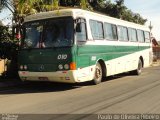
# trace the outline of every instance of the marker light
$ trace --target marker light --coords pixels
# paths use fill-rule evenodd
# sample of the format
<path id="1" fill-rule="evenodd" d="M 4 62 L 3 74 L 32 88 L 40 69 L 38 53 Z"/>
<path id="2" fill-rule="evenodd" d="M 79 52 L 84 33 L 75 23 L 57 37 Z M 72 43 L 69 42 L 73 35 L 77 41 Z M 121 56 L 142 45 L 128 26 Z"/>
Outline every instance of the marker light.
<path id="1" fill-rule="evenodd" d="M 24 70 L 27 70 L 27 65 L 24 65 Z"/>
<path id="2" fill-rule="evenodd" d="M 70 70 L 76 70 L 76 63 L 75 62 L 71 62 L 70 65 Z"/>
<path id="3" fill-rule="evenodd" d="M 63 69 L 63 65 L 61 64 L 59 64 L 58 67 L 61 71 Z"/>
<path id="4" fill-rule="evenodd" d="M 64 67 L 65 69 L 69 69 L 69 65 L 67 64 L 65 64 Z"/>
<path id="5" fill-rule="evenodd" d="M 20 65 L 20 70 L 23 70 L 23 65 Z"/>

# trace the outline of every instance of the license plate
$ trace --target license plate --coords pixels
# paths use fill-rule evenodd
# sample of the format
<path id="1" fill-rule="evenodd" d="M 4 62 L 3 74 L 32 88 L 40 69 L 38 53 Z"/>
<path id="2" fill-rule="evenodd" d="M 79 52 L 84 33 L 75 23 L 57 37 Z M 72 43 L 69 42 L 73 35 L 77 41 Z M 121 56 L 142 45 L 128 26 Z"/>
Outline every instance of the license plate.
<path id="1" fill-rule="evenodd" d="M 48 81 L 48 77 L 39 77 L 39 80 L 46 81 Z"/>

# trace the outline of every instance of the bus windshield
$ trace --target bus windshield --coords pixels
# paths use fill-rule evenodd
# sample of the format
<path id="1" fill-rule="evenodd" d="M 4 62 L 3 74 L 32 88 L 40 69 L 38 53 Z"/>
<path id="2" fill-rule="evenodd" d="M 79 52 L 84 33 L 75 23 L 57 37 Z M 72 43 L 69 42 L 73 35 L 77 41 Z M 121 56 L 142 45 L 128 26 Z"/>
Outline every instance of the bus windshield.
<path id="1" fill-rule="evenodd" d="M 24 24 L 24 39 L 22 44 L 22 48 L 45 48 L 56 47 L 71 46 L 73 43 L 73 28 L 74 30 L 73 23 L 73 19 L 69 17 L 64 17 L 66 18 L 57 18 L 45 20 L 42 20 L 30 22 Z"/>

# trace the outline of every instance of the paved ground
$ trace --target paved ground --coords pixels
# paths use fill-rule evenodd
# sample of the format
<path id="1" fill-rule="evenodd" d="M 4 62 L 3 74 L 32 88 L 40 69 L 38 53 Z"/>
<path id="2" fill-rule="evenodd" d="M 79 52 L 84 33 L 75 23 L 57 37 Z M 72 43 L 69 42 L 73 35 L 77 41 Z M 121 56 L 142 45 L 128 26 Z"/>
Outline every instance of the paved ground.
<path id="1" fill-rule="evenodd" d="M 89 83 L 81 84 L 76 84 L 72 85 L 68 84 L 44 83 L 36 83 L 23 85 L 14 87 L 6 90 L 0 91 L 0 113 L 29 114 L 56 114 L 59 116 L 50 116 L 50 120 L 52 117 L 56 117 L 56 120 L 61 118 L 62 119 L 66 119 L 66 116 L 71 117 L 74 117 L 73 114 L 81 114 L 80 116 L 76 116 L 76 120 L 78 120 L 81 118 L 86 118 L 86 120 L 92 115 L 97 114 L 99 115 L 106 114 L 160 114 L 160 93 L 159 95 L 160 87 L 160 80 L 159 76 L 160 72 L 160 66 L 156 66 L 143 69 L 142 75 L 138 76 L 132 76 L 125 74 L 118 76 L 110 77 L 108 81 L 107 80 L 98 85 L 90 85 Z M 72 116 L 67 115 L 72 114 Z M 63 114 L 65 115 L 58 115 Z"/>

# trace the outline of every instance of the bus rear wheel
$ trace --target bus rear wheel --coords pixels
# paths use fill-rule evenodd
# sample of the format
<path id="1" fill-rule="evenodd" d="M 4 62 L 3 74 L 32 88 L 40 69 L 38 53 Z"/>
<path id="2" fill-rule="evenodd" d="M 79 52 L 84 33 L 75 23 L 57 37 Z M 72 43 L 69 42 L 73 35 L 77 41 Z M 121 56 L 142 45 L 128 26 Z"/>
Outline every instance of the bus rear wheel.
<path id="1" fill-rule="evenodd" d="M 103 71 L 102 73 L 102 68 L 99 62 L 97 62 L 95 69 L 94 77 L 93 82 L 95 85 L 101 83 L 102 79 L 102 78 L 103 74 L 102 76 Z"/>

